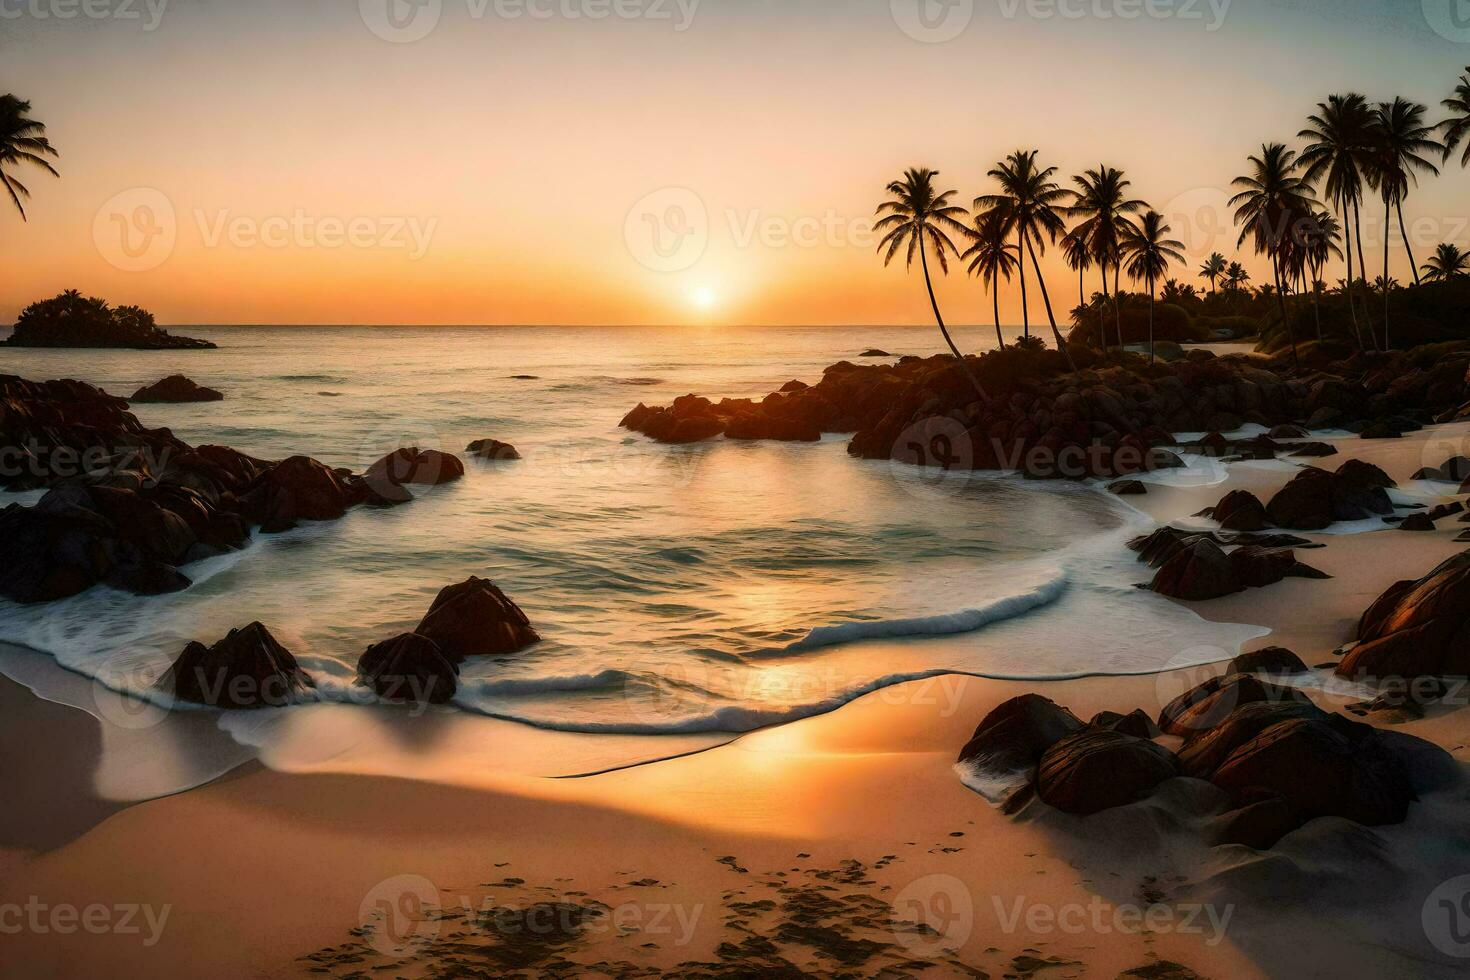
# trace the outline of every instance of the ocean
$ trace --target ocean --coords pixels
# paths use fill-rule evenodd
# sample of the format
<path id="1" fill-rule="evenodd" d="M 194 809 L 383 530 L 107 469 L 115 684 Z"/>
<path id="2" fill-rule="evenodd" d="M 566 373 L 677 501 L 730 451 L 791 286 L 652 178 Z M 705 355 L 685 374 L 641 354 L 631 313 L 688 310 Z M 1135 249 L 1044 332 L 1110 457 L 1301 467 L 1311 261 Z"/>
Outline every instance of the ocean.
<path id="1" fill-rule="evenodd" d="M 681 394 L 760 397 L 793 378 L 815 383 L 824 367 L 874 346 L 899 354 L 940 352 L 938 332 L 915 328 L 362 328 L 178 326 L 172 331 L 218 342 L 216 351 L 0 350 L 0 371 L 35 379 L 75 377 L 122 396 L 175 371 L 226 393 L 222 403 L 135 406 L 139 418 L 196 444 L 221 443 L 267 459 L 302 453 L 359 471 L 401 444 L 461 453 L 472 439 L 493 437 L 516 445 L 523 460 L 467 463 L 467 476 L 392 510 L 355 509 L 342 520 L 254 538 L 244 550 L 184 568 L 195 584 L 179 594 L 143 598 L 100 587 L 61 602 L 27 607 L 0 601 L 0 640 L 39 651 L 107 687 L 168 705 L 156 681 L 189 639 L 210 642 L 255 619 L 265 623 L 318 681 L 315 699 L 366 705 L 374 699 L 354 682 L 356 660 L 368 644 L 413 628 L 439 589 L 474 574 L 495 580 L 527 613 L 544 640 L 510 657 L 467 662 L 451 709 L 566 733 L 644 735 L 741 732 L 834 709 L 861 693 L 945 671 L 1022 679 L 1147 672 L 1222 659 L 1260 630 L 1208 622 L 1135 584 L 1148 576 L 1123 543 L 1153 524 L 1098 484 L 1027 481 L 1003 474 L 947 473 L 847 456 L 843 435 L 812 444 L 710 442 L 666 447 L 617 426 L 635 403 L 664 404 Z M 992 329 L 957 330 L 964 350 L 993 346 Z M 1167 478 L 1208 482 L 1224 476 L 1194 462 Z M 29 494 L 0 494 L 0 503 L 39 499 Z"/>

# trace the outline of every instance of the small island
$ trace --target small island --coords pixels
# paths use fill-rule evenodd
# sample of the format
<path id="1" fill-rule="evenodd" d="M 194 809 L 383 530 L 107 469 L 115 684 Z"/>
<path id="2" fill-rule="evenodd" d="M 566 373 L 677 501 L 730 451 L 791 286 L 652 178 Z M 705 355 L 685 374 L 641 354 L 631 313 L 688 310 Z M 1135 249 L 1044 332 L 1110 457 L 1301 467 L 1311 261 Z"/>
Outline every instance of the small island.
<path id="1" fill-rule="evenodd" d="M 68 290 L 54 297 L 30 304 L 19 314 L 11 336 L 2 343 L 14 347 L 49 348 L 119 348 L 145 350 L 216 349 L 215 343 L 191 338 L 174 336 L 156 325 L 153 315 L 137 306 L 110 307 L 105 300 L 95 297 L 83 297 L 78 290 Z"/>

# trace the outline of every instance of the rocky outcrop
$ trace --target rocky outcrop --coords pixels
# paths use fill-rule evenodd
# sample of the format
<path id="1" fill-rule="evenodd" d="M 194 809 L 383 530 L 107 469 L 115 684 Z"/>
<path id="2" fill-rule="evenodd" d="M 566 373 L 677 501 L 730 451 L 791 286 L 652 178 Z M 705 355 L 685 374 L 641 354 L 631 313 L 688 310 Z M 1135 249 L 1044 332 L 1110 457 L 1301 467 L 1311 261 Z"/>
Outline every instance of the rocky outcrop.
<path id="1" fill-rule="evenodd" d="M 1308 666 L 1292 651 L 1283 647 L 1272 646 L 1240 654 L 1231 660 L 1226 674 L 1270 674 L 1288 675 L 1308 672 Z"/>
<path id="2" fill-rule="evenodd" d="M 1167 536 L 1145 549 L 1159 569 L 1149 587 L 1154 591 L 1174 598 L 1197 601 L 1218 598 L 1249 588 L 1267 587 L 1288 577 L 1327 578 L 1325 574 L 1297 560 L 1292 548 L 1253 543 L 1243 545 L 1227 554 L 1211 535 L 1197 534 L 1177 537 Z"/>
<path id="3" fill-rule="evenodd" d="M 1349 459 L 1335 473 L 1308 466 L 1274 495 L 1266 506 L 1267 519 L 1276 527 L 1298 530 L 1320 530 L 1337 521 L 1354 521 L 1393 513 L 1394 507 L 1385 489 L 1395 484 L 1377 466 Z"/>
<path id="4" fill-rule="evenodd" d="M 391 503 L 401 503 L 414 498 L 408 487 L 414 485 L 434 486 L 452 482 L 463 477 L 465 472 L 463 462 L 456 456 L 436 450 L 422 450 L 417 447 L 401 447 L 373 463 L 364 474 L 363 481 L 372 493 L 380 500 Z"/>
<path id="5" fill-rule="evenodd" d="M 1065 812 L 1084 815 L 1133 802 L 1150 794 L 1159 783 L 1178 774 L 1178 763 L 1173 753 L 1151 741 L 1115 730 L 1090 727 L 1056 741 L 1041 757 L 1037 777 L 1037 791 L 1043 801 Z"/>
<path id="6" fill-rule="evenodd" d="M 523 611 L 489 580 L 472 576 L 465 581 L 442 589 L 414 632 L 435 642 L 447 660 L 456 664 L 471 656 L 500 656 L 516 652 L 541 640 Z"/>
<path id="7" fill-rule="evenodd" d="M 223 708 L 247 708 L 278 707 L 292 703 L 300 693 L 314 686 L 314 682 L 298 665 L 292 654 L 278 642 L 260 622 L 232 631 L 209 648 L 196 641 L 188 644 L 172 666 L 166 680 L 179 700 Z"/>
<path id="8" fill-rule="evenodd" d="M 958 761 L 984 778 L 1004 781 L 1021 774 L 1029 781 L 1047 750 L 1058 741 L 1085 728 L 1083 723 L 1067 709 L 1040 695 L 1027 694 L 1003 702 L 985 716 L 959 754 Z"/>
<path id="9" fill-rule="evenodd" d="M 520 454 L 512 444 L 489 438 L 472 441 L 466 448 L 465 452 L 472 457 L 484 460 L 499 461 L 518 460 L 522 458 Z"/>
<path id="10" fill-rule="evenodd" d="M 359 681 L 387 700 L 437 704 L 449 702 L 457 688 L 458 666 L 445 657 L 440 647 L 434 640 L 416 633 L 405 633 L 369 647 L 358 661 Z"/>
<path id="11" fill-rule="evenodd" d="M 1363 614 L 1357 626 L 1356 642 L 1336 671 L 1346 677 L 1362 680 L 1470 676 L 1470 554 L 1469 550 L 1446 560 L 1419 579 L 1396 582 L 1378 597 Z"/>
<path id="12" fill-rule="evenodd" d="M 127 401 L 141 404 L 158 403 L 188 403 L 221 401 L 225 396 L 217 390 L 201 386 L 182 374 L 176 374 L 167 377 L 153 384 L 139 388 Z"/>
<path id="13" fill-rule="evenodd" d="M 180 590 L 191 583 L 180 567 L 243 546 L 253 525 L 268 533 L 289 529 L 302 520 L 336 520 L 351 506 L 378 500 L 363 480 L 302 455 L 278 462 L 257 459 L 224 446 L 190 446 L 165 429 L 147 429 L 128 411 L 127 402 L 91 386 L 71 381 L 37 383 L 0 375 L 0 485 L 13 490 L 50 488 L 35 506 L 12 505 L 0 512 L 0 595 L 23 603 L 63 599 L 100 583 L 144 595 Z"/>
<path id="14" fill-rule="evenodd" d="M 1221 524 L 1222 528 L 1239 531 L 1262 531 L 1272 526 L 1267 516 L 1265 507 L 1253 493 L 1245 490 L 1235 490 L 1226 494 L 1214 507 L 1209 509 L 1203 516 L 1209 516 Z"/>

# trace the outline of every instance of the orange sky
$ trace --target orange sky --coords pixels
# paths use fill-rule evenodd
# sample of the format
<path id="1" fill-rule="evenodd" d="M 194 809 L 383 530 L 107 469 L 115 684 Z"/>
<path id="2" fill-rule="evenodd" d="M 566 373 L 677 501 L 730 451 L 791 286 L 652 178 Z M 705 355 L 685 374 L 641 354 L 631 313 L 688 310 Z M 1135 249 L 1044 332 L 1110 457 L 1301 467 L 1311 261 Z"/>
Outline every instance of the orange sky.
<path id="1" fill-rule="evenodd" d="M 1137 193 L 1170 215 L 1193 256 L 1234 247 L 1223 209 L 1229 181 L 1264 139 L 1292 139 L 1314 101 L 1346 87 L 1437 104 L 1470 56 L 1470 47 L 1436 34 L 1415 3 L 1240 0 L 1176 0 L 1174 17 L 1047 16 L 1050 0 L 953 0 L 970 18 L 952 40 L 926 44 L 900 28 L 908 0 L 447 0 L 417 0 L 438 19 L 420 40 L 384 41 L 383 0 L 215 2 L 96 0 L 105 18 L 57 18 L 68 0 L 0 0 L 0 89 L 30 99 L 61 155 L 62 180 L 17 171 L 33 192 L 27 224 L 0 208 L 0 323 L 28 302 L 68 287 L 151 308 L 163 323 L 927 323 L 930 315 L 919 278 L 880 266 L 869 227 L 883 185 L 909 164 L 936 166 L 964 204 L 990 188 L 983 171 L 1009 149 L 1033 145 L 1065 174 L 1104 162 L 1127 169 Z M 1456 167 L 1412 194 L 1407 207 L 1421 261 L 1440 239 L 1470 244 L 1465 218 L 1470 177 Z M 991 304 L 975 282 L 953 274 L 937 288 L 955 322 L 989 322 Z M 1049 255 L 1045 267 L 1059 309 L 1076 303 L 1077 279 Z M 1069 11 L 1126 10 L 1133 0 L 1060 0 Z M 1019 290 L 1002 292 L 1002 319 L 1019 323 Z M 1393 274 L 1408 278 L 1407 260 L 1393 251 Z M 1044 314 L 1033 289 L 1033 323 Z"/>

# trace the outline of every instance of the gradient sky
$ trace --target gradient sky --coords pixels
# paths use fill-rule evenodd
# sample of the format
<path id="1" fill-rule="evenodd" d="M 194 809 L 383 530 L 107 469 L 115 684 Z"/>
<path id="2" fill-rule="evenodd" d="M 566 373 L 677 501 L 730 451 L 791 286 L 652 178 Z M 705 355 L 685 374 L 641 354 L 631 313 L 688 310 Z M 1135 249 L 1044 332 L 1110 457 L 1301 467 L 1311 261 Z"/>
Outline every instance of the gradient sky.
<path id="1" fill-rule="evenodd" d="M 553 17 L 503 16 L 518 0 L 441 0 L 436 26 L 422 39 L 400 44 L 373 33 L 384 0 L 169 0 L 113 0 L 0 0 L 0 88 L 28 99 L 60 152 L 61 181 L 27 169 L 29 223 L 0 207 L 0 321 L 66 286 L 152 309 L 163 323 L 929 323 L 920 277 L 880 265 L 868 227 L 885 183 L 910 164 L 936 167 L 961 204 L 990 189 L 984 170 L 1016 146 L 1034 147 L 1065 176 L 1101 162 L 1125 168 L 1138 194 L 1170 216 L 1195 261 L 1214 247 L 1232 255 L 1235 237 L 1222 210 L 1229 183 L 1264 139 L 1293 140 L 1313 104 L 1330 92 L 1355 88 L 1378 100 L 1400 94 L 1436 107 L 1470 59 L 1470 32 L 1431 24 L 1454 0 L 1326 0 L 1148 0 L 1184 16 L 1122 18 L 1146 0 L 972 0 L 930 9 L 971 18 L 955 38 L 936 44 L 913 38 L 898 25 L 918 0 L 699 0 L 641 0 L 524 0 Z M 1411 194 L 1406 208 L 1419 261 L 1442 239 L 1470 246 L 1470 175 L 1455 165 Z M 991 307 L 978 282 L 953 273 L 936 285 L 950 319 L 989 323 Z M 1059 308 L 1076 303 L 1077 278 L 1050 253 L 1043 266 Z M 1020 322 L 1019 291 L 1002 292 L 1002 320 Z M 557 12 L 620 9 L 640 17 L 570 18 Z M 1368 227 L 1369 266 L 1376 269 L 1382 232 Z M 1393 274 L 1409 277 L 1401 246 L 1393 246 Z M 1044 315 L 1033 288 L 1032 324 Z"/>

